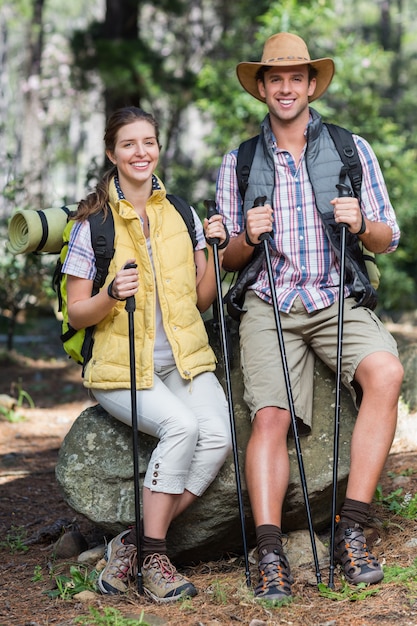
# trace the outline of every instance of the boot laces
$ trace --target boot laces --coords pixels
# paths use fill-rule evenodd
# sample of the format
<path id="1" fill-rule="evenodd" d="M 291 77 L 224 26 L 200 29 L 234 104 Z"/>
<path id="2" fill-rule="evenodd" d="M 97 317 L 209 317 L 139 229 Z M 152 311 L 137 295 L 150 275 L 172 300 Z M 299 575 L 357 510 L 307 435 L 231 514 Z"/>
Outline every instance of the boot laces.
<path id="1" fill-rule="evenodd" d="M 373 558 L 369 553 L 363 531 L 361 527 L 355 527 L 357 528 L 350 529 L 350 528 L 345 531 L 345 546 L 352 564 L 361 567 L 362 565 L 366 565 L 372 562 Z M 350 534 L 350 539 L 348 539 L 348 534 Z"/>
<path id="2" fill-rule="evenodd" d="M 161 577 L 170 582 L 175 582 L 178 577 L 178 573 L 175 567 L 171 562 L 167 556 L 155 553 L 147 557 L 144 562 L 144 568 L 151 565 L 157 567 L 160 573 Z"/>
<path id="3" fill-rule="evenodd" d="M 117 549 L 116 554 L 117 558 L 113 561 L 112 565 L 116 568 L 117 572 L 115 576 L 119 578 L 125 578 L 130 575 L 133 575 L 134 567 L 136 566 L 137 558 L 137 550 L 135 544 L 125 544 Z"/>

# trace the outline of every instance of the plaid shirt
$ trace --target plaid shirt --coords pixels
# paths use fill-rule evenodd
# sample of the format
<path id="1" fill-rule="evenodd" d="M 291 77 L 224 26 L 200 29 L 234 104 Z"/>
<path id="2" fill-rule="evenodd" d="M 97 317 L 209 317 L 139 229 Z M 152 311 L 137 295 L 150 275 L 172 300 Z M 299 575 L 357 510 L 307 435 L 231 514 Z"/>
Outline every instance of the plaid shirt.
<path id="1" fill-rule="evenodd" d="M 339 286 L 338 262 L 325 234 L 320 216 L 315 206 L 313 189 L 308 177 L 304 148 L 298 166 L 290 153 L 279 148 L 271 131 L 270 145 L 275 161 L 274 217 L 271 262 L 274 274 L 279 310 L 289 312 L 295 299 L 299 295 L 308 313 L 327 307 L 337 301 Z M 354 136 L 363 170 L 361 207 L 366 217 L 372 221 L 381 221 L 389 225 L 393 233 L 391 242 L 386 252 L 394 251 L 399 242 L 400 232 L 377 159 L 369 144 L 362 138 Z M 216 197 L 219 210 L 224 216 L 231 238 L 244 231 L 245 223 L 236 175 L 237 149 L 224 156 L 218 175 Z M 258 279 L 251 287 L 264 301 L 271 302 L 268 274 L 265 267 L 259 275 Z"/>

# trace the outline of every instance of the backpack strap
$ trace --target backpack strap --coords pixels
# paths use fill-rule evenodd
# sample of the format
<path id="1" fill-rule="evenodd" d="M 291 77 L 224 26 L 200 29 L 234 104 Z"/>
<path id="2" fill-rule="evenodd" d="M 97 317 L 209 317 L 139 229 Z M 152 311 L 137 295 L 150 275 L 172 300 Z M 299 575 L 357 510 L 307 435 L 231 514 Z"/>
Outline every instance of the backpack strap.
<path id="1" fill-rule="evenodd" d="M 349 130 L 334 124 L 328 123 L 324 123 L 328 130 L 338 152 L 342 161 L 347 169 L 347 173 L 350 179 L 355 197 L 360 201 L 361 195 L 362 173 L 362 166 L 359 157 L 356 145 L 353 139 L 352 134 Z"/>
<path id="2" fill-rule="evenodd" d="M 347 168 L 355 196 L 360 200 L 362 179 L 362 168 L 358 153 L 357 148 L 350 131 L 344 128 L 334 124 L 326 123 L 328 130 L 342 161 Z M 259 135 L 257 135 L 241 143 L 238 149 L 236 171 L 239 191 L 243 202 L 247 190 L 249 177 Z"/>
<path id="3" fill-rule="evenodd" d="M 241 143 L 238 149 L 237 156 L 236 172 L 239 190 L 242 202 L 244 201 L 245 196 L 248 185 L 248 182 L 251 168 L 255 153 L 259 135 L 257 135 Z"/>
<path id="4" fill-rule="evenodd" d="M 188 203 L 181 197 L 173 194 L 167 194 L 166 197 L 181 215 L 187 227 L 194 249 L 196 248 L 198 242 L 197 241 L 195 224 L 194 217 L 192 210 Z"/>
<path id="5" fill-rule="evenodd" d="M 93 284 L 93 288 L 92 295 L 95 295 L 103 285 L 107 276 L 110 262 L 114 255 L 114 238 L 115 234 L 113 214 L 109 206 L 108 207 L 106 218 L 103 209 L 98 212 L 93 214 L 88 217 L 91 233 L 91 241 L 95 256 L 96 262 L 96 275 Z"/>
<path id="6" fill-rule="evenodd" d="M 90 225 L 91 237 L 91 241 L 95 256 L 96 262 L 96 275 L 93 282 L 92 295 L 97 294 L 102 286 L 103 286 L 107 276 L 110 262 L 114 255 L 114 243 L 115 231 L 113 214 L 109 205 L 106 217 L 103 209 L 96 213 L 89 216 L 88 218 Z M 85 336 L 81 351 L 83 359 L 83 375 L 86 364 L 90 359 L 92 354 L 94 325 L 85 329 Z"/>

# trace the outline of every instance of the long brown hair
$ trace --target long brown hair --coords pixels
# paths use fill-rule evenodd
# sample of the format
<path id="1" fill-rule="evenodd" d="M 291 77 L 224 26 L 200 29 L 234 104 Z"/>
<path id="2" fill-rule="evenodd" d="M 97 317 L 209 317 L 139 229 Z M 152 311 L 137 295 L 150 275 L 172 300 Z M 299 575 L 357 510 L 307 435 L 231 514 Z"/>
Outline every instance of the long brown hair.
<path id="1" fill-rule="evenodd" d="M 114 152 L 118 132 L 123 127 L 134 122 L 143 120 L 149 122 L 154 128 L 157 141 L 159 146 L 159 127 L 157 122 L 153 115 L 137 107 L 132 106 L 122 108 L 115 111 L 108 119 L 104 136 L 105 151 Z M 94 190 L 84 199 L 79 202 L 75 218 L 81 221 L 87 219 L 88 216 L 97 212 L 103 208 L 105 216 L 107 215 L 109 194 L 108 192 L 109 184 L 111 180 L 117 172 L 116 166 L 112 165 L 104 174 Z"/>

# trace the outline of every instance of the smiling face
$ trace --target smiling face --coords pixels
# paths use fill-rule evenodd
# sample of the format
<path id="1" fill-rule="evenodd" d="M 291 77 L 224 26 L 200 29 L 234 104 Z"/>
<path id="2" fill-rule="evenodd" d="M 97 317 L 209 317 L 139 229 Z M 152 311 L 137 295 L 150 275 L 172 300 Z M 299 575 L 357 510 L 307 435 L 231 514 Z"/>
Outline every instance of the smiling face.
<path id="1" fill-rule="evenodd" d="M 301 117 L 308 117 L 308 107 L 309 103 L 308 98 L 314 94 L 316 83 L 316 78 L 309 79 L 308 65 L 301 65 L 292 67 L 272 67 L 265 72 L 262 80 L 258 80 L 258 88 L 260 95 L 264 98 L 269 110 L 270 116 L 280 123 L 289 123 Z"/>
<path id="2" fill-rule="evenodd" d="M 117 167 L 119 180 L 123 191 L 147 184 L 151 185 L 152 175 L 157 167 L 159 156 L 159 145 L 154 125 L 146 120 L 137 120 L 123 126 L 118 130 L 115 139 L 113 151 L 107 150 L 106 153 L 111 162 Z"/>

